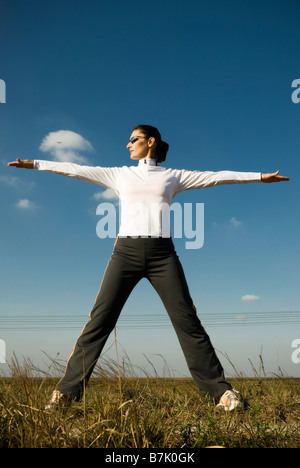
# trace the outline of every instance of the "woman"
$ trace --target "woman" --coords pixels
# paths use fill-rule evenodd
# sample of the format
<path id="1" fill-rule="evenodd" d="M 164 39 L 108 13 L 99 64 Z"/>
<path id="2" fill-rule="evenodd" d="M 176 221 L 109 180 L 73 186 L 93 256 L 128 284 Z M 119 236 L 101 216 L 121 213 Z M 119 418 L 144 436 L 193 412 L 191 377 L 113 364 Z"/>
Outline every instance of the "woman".
<path id="1" fill-rule="evenodd" d="M 231 411 L 241 404 L 237 393 L 225 379 L 223 369 L 207 334 L 197 316 L 196 310 L 190 295 L 182 267 L 174 248 L 172 238 L 162 236 L 161 204 L 169 206 L 174 196 L 182 191 L 224 184 L 266 182 L 276 182 L 290 180 L 277 172 L 270 174 L 232 172 L 228 171 L 214 172 L 189 171 L 166 168 L 158 165 L 166 159 L 169 145 L 162 141 L 159 131 L 154 127 L 146 125 L 140 125 L 134 128 L 127 146 L 131 159 L 138 161 L 138 166 L 105 168 L 82 166 L 70 163 L 64 163 L 36 160 L 18 160 L 7 164 L 14 167 L 44 170 L 101 185 L 115 191 L 120 198 L 122 210 L 120 229 L 95 302 L 87 323 L 80 334 L 66 367 L 65 373 L 54 392 L 47 408 L 54 408 L 68 404 L 73 400 L 79 400 L 109 335 L 115 326 L 121 310 L 132 290 L 141 278 L 147 278 L 154 287 L 161 298 L 173 324 L 192 376 L 202 396 L 208 396 L 227 411 Z M 139 210 L 135 209 L 138 202 L 144 209 Z"/>

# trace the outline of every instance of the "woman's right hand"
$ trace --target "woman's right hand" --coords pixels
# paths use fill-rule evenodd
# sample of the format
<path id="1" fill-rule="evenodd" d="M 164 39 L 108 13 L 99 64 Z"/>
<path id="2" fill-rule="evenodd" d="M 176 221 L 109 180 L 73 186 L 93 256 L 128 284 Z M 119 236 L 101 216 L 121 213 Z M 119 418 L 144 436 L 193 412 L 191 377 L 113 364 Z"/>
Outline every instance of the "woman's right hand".
<path id="1" fill-rule="evenodd" d="M 8 165 L 9 166 L 20 168 L 33 169 L 34 167 L 34 161 L 29 159 L 23 160 L 17 158 L 17 160 L 12 162 L 9 162 Z"/>

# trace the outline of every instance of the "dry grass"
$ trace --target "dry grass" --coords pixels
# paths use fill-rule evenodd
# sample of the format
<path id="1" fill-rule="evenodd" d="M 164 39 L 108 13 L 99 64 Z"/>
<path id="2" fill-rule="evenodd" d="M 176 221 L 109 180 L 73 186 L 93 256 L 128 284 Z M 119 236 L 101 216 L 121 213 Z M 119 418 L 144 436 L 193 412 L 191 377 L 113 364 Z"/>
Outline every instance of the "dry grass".
<path id="1" fill-rule="evenodd" d="M 300 447 L 300 379 L 281 377 L 267 378 L 263 375 L 252 379 L 239 376 L 230 380 L 234 387 L 242 393 L 246 401 L 246 407 L 244 411 L 231 414 L 216 411 L 214 406 L 200 397 L 192 379 L 176 379 L 169 376 L 158 378 L 147 374 L 141 377 L 136 376 L 130 362 L 108 362 L 97 368 L 97 377 L 92 379 L 82 402 L 73 404 L 69 409 L 46 413 L 43 409 L 58 379 L 40 375 L 30 362 L 26 362 L 21 365 L 15 359 L 11 366 L 11 377 L 0 379 L 0 448 L 7 448 L 194 448 L 200 448 L 210 446 L 264 448 Z M 54 362 L 53 366 L 59 371 L 58 363 Z"/>

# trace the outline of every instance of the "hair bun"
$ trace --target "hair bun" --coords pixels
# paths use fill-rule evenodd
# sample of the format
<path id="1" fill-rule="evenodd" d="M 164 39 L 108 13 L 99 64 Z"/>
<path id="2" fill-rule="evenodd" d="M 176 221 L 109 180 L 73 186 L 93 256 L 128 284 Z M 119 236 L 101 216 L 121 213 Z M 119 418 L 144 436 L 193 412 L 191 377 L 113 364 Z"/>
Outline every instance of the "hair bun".
<path id="1" fill-rule="evenodd" d="M 157 156 L 156 154 L 157 160 L 157 162 L 160 163 L 164 161 L 165 161 L 169 148 L 169 144 L 161 140 L 159 143 L 157 150 Z"/>

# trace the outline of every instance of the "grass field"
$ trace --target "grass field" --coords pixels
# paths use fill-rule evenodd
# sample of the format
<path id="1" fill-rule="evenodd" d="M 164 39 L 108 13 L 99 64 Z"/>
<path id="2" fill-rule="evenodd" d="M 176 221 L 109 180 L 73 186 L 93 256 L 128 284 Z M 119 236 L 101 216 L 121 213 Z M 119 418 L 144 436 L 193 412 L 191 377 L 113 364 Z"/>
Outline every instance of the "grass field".
<path id="1" fill-rule="evenodd" d="M 228 379 L 242 394 L 246 403 L 245 410 L 229 414 L 222 411 L 216 411 L 213 404 L 200 398 L 193 380 L 168 377 L 160 377 L 147 375 L 139 377 L 123 372 L 118 363 L 114 363 L 105 368 L 98 368 L 98 376 L 90 381 L 82 402 L 73 404 L 70 408 L 48 414 L 43 409 L 58 380 L 57 378 L 37 377 L 37 373 L 28 362 L 21 366 L 14 360 L 11 376 L 0 378 L 0 448 L 182 448 L 192 449 L 214 446 L 229 448 L 298 448 L 300 444 L 300 379 L 281 377 L 268 378 L 264 375 L 253 378 L 239 377 Z"/>

